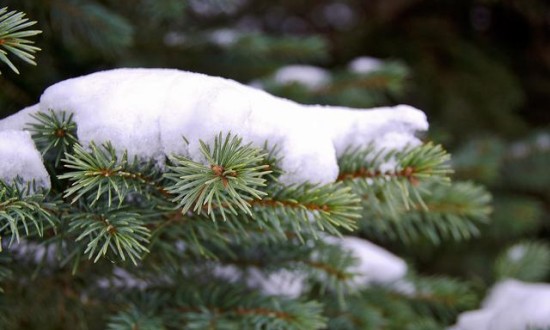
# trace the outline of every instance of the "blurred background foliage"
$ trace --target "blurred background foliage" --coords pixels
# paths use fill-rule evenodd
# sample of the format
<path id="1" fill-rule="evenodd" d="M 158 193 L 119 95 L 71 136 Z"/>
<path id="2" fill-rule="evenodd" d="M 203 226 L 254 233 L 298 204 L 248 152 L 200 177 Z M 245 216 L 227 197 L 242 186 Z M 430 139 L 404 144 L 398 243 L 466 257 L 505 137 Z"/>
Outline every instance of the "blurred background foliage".
<path id="1" fill-rule="evenodd" d="M 510 276 L 528 280 L 547 280 L 548 247 L 540 242 L 548 239 L 550 218 L 550 110 L 550 3 L 544 0 L 392 0 L 280 0 L 188 0 L 46 0 L 4 0 L 1 5 L 26 12 L 44 33 L 34 39 L 42 50 L 37 56 L 38 67 L 19 65 L 21 76 L 4 69 L 0 81 L 0 118 L 36 102 L 46 87 L 60 80 L 100 70 L 121 67 L 169 67 L 228 77 L 263 88 L 273 93 L 303 102 L 367 107 L 407 103 L 424 110 L 431 122 L 430 138 L 444 145 L 453 152 L 457 178 L 477 181 L 489 186 L 494 196 L 494 211 L 491 223 L 484 227 L 479 238 L 461 243 L 446 243 L 441 246 L 419 240 L 412 249 L 397 242 L 379 242 L 415 264 L 420 272 L 431 274 L 445 273 L 476 280 L 487 285 L 500 278 Z M 323 77 L 324 83 L 314 87 L 298 79 L 282 80 L 279 69 L 286 65 L 307 65 Z M 366 55 L 373 68 L 354 70 L 350 61 Z M 514 269 L 514 259 L 523 262 Z M 527 271 L 517 273 L 518 267 Z"/>

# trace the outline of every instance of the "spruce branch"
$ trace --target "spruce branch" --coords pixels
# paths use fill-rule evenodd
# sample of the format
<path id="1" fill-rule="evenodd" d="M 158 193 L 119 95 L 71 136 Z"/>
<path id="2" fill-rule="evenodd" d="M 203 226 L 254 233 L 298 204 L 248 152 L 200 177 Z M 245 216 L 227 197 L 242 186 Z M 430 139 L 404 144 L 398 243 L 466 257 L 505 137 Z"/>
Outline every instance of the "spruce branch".
<path id="1" fill-rule="evenodd" d="M 177 305 L 173 317 L 183 321 L 186 329 L 208 329 L 214 325 L 221 328 L 227 327 L 237 329 L 285 329 L 294 330 L 318 329 L 324 327 L 326 320 L 322 315 L 322 306 L 318 302 L 312 301 L 291 300 L 279 297 L 266 297 L 250 292 L 245 288 L 220 282 L 215 283 L 202 284 L 200 291 L 193 290 L 192 286 L 180 287 L 176 294 L 175 300 Z"/>
<path id="2" fill-rule="evenodd" d="M 468 239 L 479 234 L 478 225 L 487 222 L 491 209 L 490 205 L 491 195 L 481 186 L 475 185 L 469 182 L 459 182 L 448 185 L 443 185 L 436 182 L 424 182 L 420 195 L 423 203 L 410 204 L 408 208 L 402 207 L 398 208 L 373 194 L 368 195 L 363 201 L 365 211 L 363 219 L 360 223 L 365 232 L 382 239 L 398 239 L 406 243 L 410 243 L 422 237 L 428 238 L 433 244 L 438 244 L 444 239 L 450 239 L 459 240 Z"/>
<path id="3" fill-rule="evenodd" d="M 221 132 L 215 139 L 213 149 L 204 142 L 200 140 L 200 149 L 208 164 L 201 164 L 180 156 L 172 156 L 171 159 L 174 165 L 169 167 L 170 171 L 164 174 L 165 178 L 173 183 L 165 189 L 175 196 L 172 201 L 176 203 L 185 215 L 190 210 L 200 215 L 204 211 L 216 221 L 216 215 L 220 215 L 226 221 L 228 212 L 234 215 L 238 214 L 237 209 L 246 214 L 251 215 L 250 206 L 250 200 L 259 199 L 267 194 L 257 188 L 265 186 L 264 176 L 269 173 L 266 165 L 260 164 L 265 156 L 259 149 L 253 148 L 250 144 L 242 146 L 242 139 L 229 133 L 223 138 Z M 216 206 L 219 212 L 212 212 Z"/>
<path id="4" fill-rule="evenodd" d="M 356 228 L 356 221 L 360 216 L 361 207 L 359 198 L 347 187 L 340 183 L 335 183 L 322 186 L 307 184 L 273 187 L 269 196 L 261 200 L 257 199 L 250 201 L 252 215 L 259 228 L 268 231 L 277 231 L 281 237 L 287 237 L 290 232 L 302 239 L 303 234 L 318 236 L 319 230 L 328 232 L 340 236 L 340 229 L 352 231 Z M 235 223 L 239 221 L 239 216 L 230 216 Z"/>
<path id="5" fill-rule="evenodd" d="M 9 185 L 0 180 L 0 236 L 11 235 L 10 245 L 15 241 L 19 242 L 21 237 L 21 230 L 28 236 L 36 234 L 42 237 L 46 228 L 55 228 L 58 221 L 57 217 L 51 212 L 57 208 L 56 203 L 48 202 L 45 195 L 43 193 L 31 190 L 30 186 L 21 188 L 21 185 L 16 183 Z"/>
<path id="6" fill-rule="evenodd" d="M 120 206 L 129 193 L 134 192 L 142 193 L 147 188 L 162 194 L 166 194 L 164 188 L 158 184 L 159 179 L 153 164 L 143 164 L 136 157 L 131 163 L 128 159 L 127 152 L 124 152 L 120 158 L 113 146 L 109 142 L 98 147 L 94 142 L 90 142 L 91 152 L 86 151 L 80 144 L 74 144 L 74 153 L 66 155 L 62 160 L 67 168 L 73 170 L 58 176 L 59 179 L 69 179 L 73 184 L 65 191 L 64 198 L 74 196 L 70 202 L 74 203 L 84 196 L 90 196 L 92 206 L 96 204 L 102 197 L 106 197 L 108 206 L 112 205 L 113 200 L 117 199 Z"/>
<path id="7" fill-rule="evenodd" d="M 499 279 L 513 278 L 524 281 L 541 281 L 545 279 L 550 272 L 550 249 L 547 244 L 539 242 L 521 242 L 510 247 L 503 252 L 497 259 L 494 267 L 496 278 Z"/>
<path id="8" fill-rule="evenodd" d="M 407 300 L 418 314 L 425 316 L 434 317 L 446 323 L 452 322 L 460 311 L 473 308 L 478 304 L 478 297 L 474 291 L 472 285 L 469 283 L 446 277 L 440 276 L 423 277 L 413 276 L 410 280 L 410 284 L 414 289 L 410 292 L 403 292 L 397 291 L 391 294 L 393 299 L 403 300 Z"/>
<path id="9" fill-rule="evenodd" d="M 339 159 L 340 171 L 338 180 L 343 182 L 352 187 L 354 192 L 360 196 L 364 196 L 369 199 L 368 203 L 376 208 L 373 200 L 377 199 L 388 206 L 389 215 L 395 217 L 401 208 L 409 209 L 415 205 L 420 205 L 426 209 L 422 196 L 430 194 L 421 183 L 428 180 L 432 182 L 447 183 L 451 180 L 447 177 L 452 171 L 449 164 L 450 157 L 441 146 L 428 143 L 423 145 L 398 151 L 392 150 L 388 151 L 383 149 L 377 150 L 373 144 L 363 148 L 350 149 Z"/>
<path id="10" fill-rule="evenodd" d="M 139 214 L 132 211 L 126 208 L 112 209 L 110 207 L 103 209 L 95 209 L 81 210 L 77 213 L 71 214 L 67 217 L 69 225 L 69 233 L 77 234 L 76 242 L 83 241 L 87 242 L 84 254 L 87 254 L 89 259 L 94 258 L 94 262 L 98 261 L 100 257 L 105 256 L 110 252 L 125 262 L 127 257 L 135 264 L 150 250 L 145 246 L 149 244 L 150 231 L 145 225 Z"/>
<path id="11" fill-rule="evenodd" d="M 71 153 L 73 147 L 78 141 L 76 134 L 76 123 L 72 120 L 73 114 L 68 115 L 64 112 L 57 113 L 50 109 L 47 113 L 43 112 L 39 112 L 31 115 L 36 121 L 27 125 L 35 144 L 44 158 L 53 161 L 54 166 L 57 167 L 62 157 L 67 153 Z"/>
<path id="12" fill-rule="evenodd" d="M 41 49 L 31 45 L 34 43 L 26 38 L 42 33 L 42 31 L 36 30 L 25 30 L 29 27 L 37 23 L 34 21 L 29 21 L 22 12 L 10 11 L 8 13 L 8 7 L 0 8 L 0 61 L 8 65 L 15 73 L 19 74 L 19 71 L 7 56 L 9 52 L 29 64 L 36 65 L 33 54 Z"/>
<path id="13" fill-rule="evenodd" d="M 161 318 L 150 315 L 139 310 L 135 306 L 131 306 L 134 307 L 120 312 L 119 313 L 110 317 L 107 326 L 107 330 L 162 330 L 166 329 L 163 324 Z"/>
<path id="14" fill-rule="evenodd" d="M 128 19 L 120 15 L 104 4 L 94 1 L 81 1 L 57 0 L 51 2 L 49 15 L 51 18 L 51 23 L 52 27 L 63 40 L 65 44 L 73 47 L 73 49 L 90 47 L 106 56 L 111 56 L 121 54 L 124 49 L 132 45 L 134 41 L 134 27 Z"/>
<path id="15" fill-rule="evenodd" d="M 371 179 L 382 179 L 386 181 L 398 179 L 408 181 L 412 186 L 417 186 L 421 180 L 428 179 L 444 181 L 448 181 L 448 176 L 452 171 L 449 164 L 450 157 L 440 145 L 433 145 L 431 142 L 426 144 L 412 148 L 406 148 L 401 151 L 378 149 L 373 145 L 370 145 L 365 148 L 358 148 L 348 149 L 339 159 L 340 173 L 338 177 L 338 181 L 351 181 Z M 395 163 L 391 168 L 380 169 L 388 163 Z"/>

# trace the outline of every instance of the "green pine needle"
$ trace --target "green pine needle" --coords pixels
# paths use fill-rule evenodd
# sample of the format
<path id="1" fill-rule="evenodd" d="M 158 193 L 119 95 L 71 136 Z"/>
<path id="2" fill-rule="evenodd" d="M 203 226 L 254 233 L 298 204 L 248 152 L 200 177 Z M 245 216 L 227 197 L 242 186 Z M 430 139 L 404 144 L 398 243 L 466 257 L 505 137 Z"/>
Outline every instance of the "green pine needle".
<path id="1" fill-rule="evenodd" d="M 169 171 L 163 176 L 173 183 L 165 189 L 176 196 L 173 200 L 185 215 L 189 210 L 201 215 L 205 210 L 215 221 L 217 213 L 212 210 L 217 208 L 223 219 L 227 219 L 227 212 L 237 215 L 237 209 L 246 214 L 252 215 L 250 201 L 254 199 L 259 199 L 267 194 L 257 188 L 265 186 L 264 176 L 269 173 L 268 166 L 262 163 L 265 156 L 260 149 L 254 148 L 250 145 L 242 145 L 242 139 L 228 133 L 224 139 L 221 133 L 215 138 L 213 150 L 204 142 L 200 140 L 200 149 L 208 164 L 198 163 L 181 156 L 174 156 L 170 158 L 174 165 L 169 167 Z"/>
<path id="2" fill-rule="evenodd" d="M 42 33 L 42 31 L 36 30 L 24 30 L 27 28 L 35 24 L 35 21 L 29 21 L 22 12 L 12 11 L 8 12 L 8 7 L 0 8 L 0 61 L 8 65 L 15 73 L 19 74 L 18 70 L 7 55 L 10 53 L 29 64 L 36 65 L 33 54 L 40 50 L 40 48 L 30 45 L 34 43 L 26 38 Z"/>
<path id="3" fill-rule="evenodd" d="M 90 152 L 79 144 L 74 144 L 74 150 L 72 154 L 67 153 L 63 160 L 65 167 L 71 171 L 57 177 L 61 179 L 68 179 L 73 182 L 65 192 L 64 197 L 73 197 L 71 202 L 74 203 L 81 198 L 86 197 L 91 198 L 91 206 L 95 205 L 100 199 L 106 197 L 108 207 L 117 199 L 120 206 L 128 194 L 132 192 L 141 192 L 146 188 L 151 188 L 158 192 L 164 193 L 163 188 L 157 184 L 156 172 L 153 165 L 148 163 L 142 165 L 136 157 L 131 163 L 126 152 L 119 156 L 113 146 L 109 142 L 98 147 L 94 142 L 90 142 Z"/>
<path id="4" fill-rule="evenodd" d="M 55 167 L 57 167 L 61 159 L 66 153 L 71 151 L 74 144 L 78 142 L 76 135 L 76 124 L 73 120 L 73 113 L 68 115 L 64 112 L 57 113 L 50 109 L 48 113 L 40 112 L 30 115 L 37 121 L 27 125 L 37 148 L 39 149 L 45 159 L 53 161 Z"/>
<path id="5" fill-rule="evenodd" d="M 149 242 L 150 233 L 149 229 L 145 227 L 140 215 L 127 209 L 122 208 L 113 210 L 109 209 L 101 210 L 82 210 L 69 216 L 69 232 L 78 234 L 76 242 L 83 241 L 87 243 L 84 253 L 88 255 L 89 259 L 94 259 L 94 263 L 98 261 L 100 257 L 105 256 L 110 252 L 125 262 L 127 257 L 135 264 L 142 258 L 144 254 L 149 252 L 146 246 Z"/>
<path id="6" fill-rule="evenodd" d="M 20 185 L 16 183 L 9 185 L 0 180 L 0 236 L 10 235 L 11 237 L 9 244 L 20 241 L 23 231 L 26 236 L 36 235 L 43 236 L 45 229 L 55 227 L 58 221 L 56 216 L 51 211 L 56 209 L 56 204 L 51 202 L 46 202 L 46 196 L 40 192 L 32 191 L 29 187 L 22 189 Z"/>
<path id="7" fill-rule="evenodd" d="M 548 244 L 537 242 L 523 242 L 514 245 L 504 251 L 498 258 L 495 263 L 495 272 L 498 279 L 514 278 L 523 281 L 544 281 L 550 272 L 550 248 Z"/>

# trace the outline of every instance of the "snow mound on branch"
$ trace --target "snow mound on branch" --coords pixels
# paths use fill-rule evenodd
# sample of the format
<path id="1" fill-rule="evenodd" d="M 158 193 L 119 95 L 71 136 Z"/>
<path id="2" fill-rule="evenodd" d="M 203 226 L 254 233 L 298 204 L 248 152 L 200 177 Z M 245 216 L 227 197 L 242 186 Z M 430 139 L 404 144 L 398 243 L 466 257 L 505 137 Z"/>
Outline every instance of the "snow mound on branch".
<path id="1" fill-rule="evenodd" d="M 407 274 L 407 265 L 403 260 L 386 250 L 366 240 L 356 237 L 350 236 L 336 237 L 328 236 L 323 239 L 328 243 L 340 247 L 344 250 L 349 252 L 359 262 L 348 270 L 351 272 L 357 274 L 353 279 L 351 283 L 353 287 L 359 288 L 367 286 L 371 284 L 389 284 L 400 280 Z"/>
<path id="2" fill-rule="evenodd" d="M 0 122 L 0 131 L 12 124 L 20 128 L 20 123 L 33 121 L 29 113 L 49 110 L 72 112 L 77 126 L 77 135 L 85 146 L 92 141 L 99 143 L 110 141 L 119 151 L 128 150 L 128 155 L 157 160 L 161 167 L 167 155 L 178 154 L 186 156 L 196 161 L 203 161 L 199 148 L 199 138 L 210 144 L 219 132 L 231 132 L 260 147 L 268 140 L 270 146 L 277 144 L 281 150 L 282 161 L 280 165 L 285 172 L 280 181 L 287 184 L 308 182 L 324 184 L 333 182 L 338 176 L 337 156 L 342 154 L 348 147 L 374 143 L 377 147 L 398 148 L 421 143 L 413 134 L 428 129 L 425 113 L 406 105 L 393 107 L 372 109 L 368 111 L 339 107 L 307 106 L 277 97 L 231 80 L 172 69 L 115 69 L 63 81 L 48 88 L 41 97 L 39 104 Z M 183 136 L 188 140 L 189 144 L 184 143 Z"/>
<path id="3" fill-rule="evenodd" d="M 366 240 L 350 236 L 338 237 L 329 236 L 322 238 L 326 243 L 336 246 L 349 253 L 357 260 L 356 264 L 347 270 L 356 275 L 348 283 L 350 288 L 360 290 L 373 285 L 390 285 L 398 291 L 414 292 L 414 288 L 407 287 L 407 283 L 403 281 L 407 271 L 407 265 L 403 260 L 384 249 Z M 266 295 L 280 295 L 292 298 L 299 297 L 307 289 L 307 275 L 303 271 L 282 269 L 272 272 L 265 272 L 252 266 L 246 273 L 247 284 L 251 287 L 258 289 Z M 220 267 L 218 275 L 229 280 L 239 278 L 244 275 L 233 266 Z"/>
<path id="4" fill-rule="evenodd" d="M 0 180 L 10 184 L 18 177 L 27 182 L 35 182 L 37 188 L 50 188 L 50 178 L 43 164 L 41 155 L 36 149 L 29 133 L 24 131 L 6 130 L 0 132 Z"/>
<path id="5" fill-rule="evenodd" d="M 448 330 L 505 330 L 550 328 L 550 285 L 537 283 L 533 284 L 514 280 L 506 280 L 495 285 L 488 296 L 482 304 L 482 309 L 463 313 L 459 316 L 457 324 Z"/>

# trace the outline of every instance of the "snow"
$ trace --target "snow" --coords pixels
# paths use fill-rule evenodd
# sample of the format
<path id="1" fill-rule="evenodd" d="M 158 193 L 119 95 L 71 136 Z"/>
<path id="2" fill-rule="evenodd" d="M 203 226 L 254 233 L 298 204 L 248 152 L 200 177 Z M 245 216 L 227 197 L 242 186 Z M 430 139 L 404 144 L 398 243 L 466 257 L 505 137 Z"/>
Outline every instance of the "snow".
<path id="1" fill-rule="evenodd" d="M 550 134 L 544 133 L 540 133 L 536 138 L 535 143 L 538 148 L 543 151 L 549 150 L 550 148 Z"/>
<path id="2" fill-rule="evenodd" d="M 21 129 L 23 123 L 32 122 L 29 113 L 37 110 L 44 111 L 49 110 L 72 112 L 77 125 L 77 135 L 84 145 L 109 141 L 121 152 L 126 149 L 130 157 L 136 156 L 156 160 L 161 168 L 169 154 L 180 154 L 197 161 L 202 160 L 199 150 L 199 138 L 210 143 L 219 132 L 231 132 L 259 147 L 263 146 L 265 141 L 280 147 L 283 158 L 280 166 L 285 172 L 280 179 L 283 184 L 290 184 L 307 182 L 325 184 L 333 182 L 338 176 L 337 156 L 342 154 L 347 147 L 373 143 L 379 147 L 400 149 L 408 145 L 417 145 L 421 142 L 415 137 L 415 133 L 426 130 L 428 126 L 424 113 L 412 107 L 404 105 L 373 109 L 367 111 L 342 107 L 302 105 L 227 79 L 171 69 L 117 69 L 93 74 L 60 82 L 48 88 L 40 98 L 40 103 L 0 122 L 0 130 L 11 129 Z M 184 143 L 183 136 L 188 140 L 189 144 Z"/>
<path id="3" fill-rule="evenodd" d="M 327 85 L 330 81 L 330 75 L 327 70 L 318 67 L 307 65 L 289 65 L 281 68 L 276 71 L 273 76 L 273 80 L 277 83 L 283 85 L 294 83 L 297 83 L 313 90 L 321 88 Z"/>
<path id="4" fill-rule="evenodd" d="M 357 274 L 350 283 L 351 286 L 357 288 L 363 288 L 373 284 L 389 284 L 396 283 L 403 279 L 407 272 L 407 265 L 403 260 L 386 250 L 366 240 L 357 237 L 349 236 L 338 237 L 328 236 L 324 238 L 327 243 L 338 246 L 347 251 L 359 262 L 349 269 L 350 272 Z"/>
<path id="5" fill-rule="evenodd" d="M 303 293 L 306 286 L 306 277 L 304 273 L 283 269 L 272 272 L 266 273 L 256 268 L 253 267 L 248 270 L 247 285 L 252 288 L 258 289 L 265 295 L 275 295 L 284 296 L 290 298 L 297 298 Z"/>
<path id="6" fill-rule="evenodd" d="M 507 255 L 510 260 L 516 262 L 522 259 L 525 255 L 527 251 L 526 247 L 523 245 L 517 245 L 513 247 L 508 251 Z"/>
<path id="7" fill-rule="evenodd" d="M 30 182 L 34 181 L 36 188 L 41 188 L 50 189 L 50 178 L 43 164 L 41 155 L 36 148 L 28 132 L 12 130 L 0 131 L 0 180 L 9 184 L 13 183 L 17 177 L 21 178 L 24 182 Z M 15 119 L 13 122 L 16 123 Z"/>
<path id="8" fill-rule="evenodd" d="M 412 295 L 415 291 L 415 286 L 406 280 L 407 266 L 403 260 L 384 249 L 366 240 L 350 236 L 337 237 L 333 236 L 326 236 L 322 238 L 325 243 L 339 247 L 356 259 L 356 264 L 346 270 L 355 275 L 347 282 L 350 288 L 358 290 L 365 289 L 372 285 L 387 285 L 396 291 Z M 308 277 L 305 271 L 298 269 L 280 269 L 273 271 L 265 271 L 256 267 L 250 267 L 242 269 L 230 264 L 213 266 L 212 274 L 216 277 L 233 283 L 243 279 L 248 287 L 258 290 L 266 295 L 278 295 L 293 298 L 301 296 L 308 289 Z M 312 260 L 319 259 L 313 255 Z"/>
<path id="9" fill-rule="evenodd" d="M 375 58 L 366 56 L 362 56 L 354 59 L 348 65 L 348 70 L 354 73 L 361 74 L 367 74 L 379 70 L 383 64 L 382 60 Z"/>
<path id="10" fill-rule="evenodd" d="M 41 109 L 38 104 L 25 108 L 21 110 L 15 115 L 0 120 L 0 132 L 8 130 L 15 130 L 19 131 L 24 130 L 26 126 L 29 122 L 34 121 L 30 115 L 37 112 Z"/>
<path id="11" fill-rule="evenodd" d="M 210 41 L 215 44 L 222 47 L 228 47 L 234 44 L 240 40 L 241 34 L 235 30 L 231 29 L 219 29 L 212 32 L 209 37 Z"/>
<path id="12" fill-rule="evenodd" d="M 495 285 L 488 296 L 483 303 L 481 309 L 463 313 L 459 316 L 457 324 L 448 330 L 510 330 L 534 328 L 546 328 L 550 327 L 550 284 L 534 283 L 527 283 L 515 280 L 506 280 Z"/>

